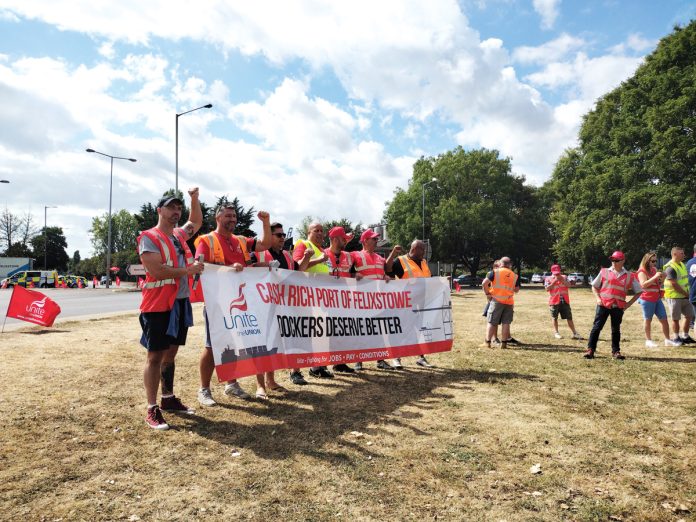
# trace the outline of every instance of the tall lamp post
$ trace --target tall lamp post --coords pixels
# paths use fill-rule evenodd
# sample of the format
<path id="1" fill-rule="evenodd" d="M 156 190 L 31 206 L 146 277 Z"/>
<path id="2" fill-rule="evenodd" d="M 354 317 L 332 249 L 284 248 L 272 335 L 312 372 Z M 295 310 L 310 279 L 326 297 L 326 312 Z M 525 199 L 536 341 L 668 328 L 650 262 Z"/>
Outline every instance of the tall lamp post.
<path id="1" fill-rule="evenodd" d="M 175 195 L 178 194 L 178 130 L 179 126 L 178 121 L 180 116 L 199 110 L 204 108 L 208 109 L 213 107 L 211 103 L 204 105 L 181 113 L 177 113 L 175 119 L 175 191 L 176 191 Z"/>
<path id="2" fill-rule="evenodd" d="M 47 209 L 52 208 L 58 208 L 55 206 L 44 206 L 45 211 L 44 230 L 44 270 L 47 270 L 47 246 L 48 248 L 47 241 Z"/>
<path id="3" fill-rule="evenodd" d="M 138 160 L 132 158 L 120 157 L 114 156 L 94 150 L 94 149 L 89 148 L 85 150 L 90 153 L 96 153 L 106 157 L 110 158 L 111 164 L 110 174 L 109 195 L 108 227 L 107 251 L 106 262 L 106 272 L 107 276 L 106 283 L 106 288 L 110 288 L 110 279 L 111 255 L 112 219 L 111 221 L 112 205 L 112 192 L 113 170 L 113 163 L 114 159 L 125 160 L 135 162 Z"/>
<path id="4" fill-rule="evenodd" d="M 437 181 L 437 177 L 433 177 L 429 182 L 422 184 L 422 240 L 425 241 L 425 190 L 426 186 Z"/>

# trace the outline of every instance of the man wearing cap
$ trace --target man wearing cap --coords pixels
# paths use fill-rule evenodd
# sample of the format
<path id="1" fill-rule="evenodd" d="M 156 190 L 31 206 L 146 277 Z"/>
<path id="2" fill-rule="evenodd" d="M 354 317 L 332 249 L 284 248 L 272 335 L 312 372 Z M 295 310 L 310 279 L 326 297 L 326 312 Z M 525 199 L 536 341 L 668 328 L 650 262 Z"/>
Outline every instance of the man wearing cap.
<path id="1" fill-rule="evenodd" d="M 510 326 L 513 320 L 514 308 L 514 294 L 520 291 L 518 276 L 511 269 L 512 263 L 510 258 L 506 256 L 499 260 L 500 267 L 489 272 L 481 285 L 486 296 L 490 301 L 490 306 L 488 310 L 488 322 L 485 341 L 487 346 L 491 347 L 491 341 L 497 337 L 498 324 L 502 324 L 501 343 L 501 348 L 506 349 L 508 343 L 518 343 L 510 334 Z"/>
<path id="2" fill-rule="evenodd" d="M 689 336 L 689 331 L 691 322 L 694 316 L 694 311 L 689 298 L 689 289 L 690 289 L 687 266 L 682 262 L 685 256 L 682 247 L 676 246 L 671 249 L 671 260 L 662 268 L 665 275 L 664 286 L 664 296 L 666 300 L 672 325 L 673 332 L 678 337 L 672 341 L 681 341 L 682 344 L 692 344 L 696 341 Z M 680 331 L 679 321 L 684 316 L 682 328 Z"/>
<path id="3" fill-rule="evenodd" d="M 416 239 L 410 245 L 409 253 L 403 255 L 399 255 L 403 250 L 400 245 L 396 245 L 392 252 L 396 255 L 398 255 L 395 262 L 391 255 L 386 264 L 386 270 L 389 275 L 402 279 L 431 277 L 431 273 L 427 262 L 424 258 L 426 250 L 425 244 L 422 240 Z M 420 354 L 416 361 L 417 365 L 428 368 L 434 367 L 426 360 L 424 354 Z M 404 368 L 399 357 L 393 360 L 393 366 L 398 369 Z"/>
<path id="4" fill-rule="evenodd" d="M 375 251 L 379 235 L 371 229 L 367 229 L 361 234 L 360 241 L 364 248 L 360 251 L 350 252 L 356 273 L 356 279 L 390 280 L 391 278 L 385 273 L 385 267 L 388 262 L 390 267 L 395 258 L 401 251 L 394 248 L 386 260 Z M 379 360 L 377 363 L 377 368 L 385 370 L 391 370 L 395 369 L 384 360 Z M 362 370 L 363 366 L 361 362 L 355 364 L 355 370 Z"/>
<path id="5" fill-rule="evenodd" d="M 330 246 L 323 250 L 327 258 L 326 263 L 329 269 L 329 273 L 333 276 L 337 277 L 350 278 L 354 277 L 353 261 L 351 255 L 344 250 L 346 245 L 353 238 L 353 234 L 347 234 L 342 226 L 335 226 L 329 232 Z M 333 366 L 334 372 L 351 373 L 356 371 L 352 368 L 344 363 Z M 310 374 L 316 369 L 312 368 Z"/>
<path id="6" fill-rule="evenodd" d="M 251 260 L 255 266 L 270 266 L 274 261 L 279 269 L 305 271 L 312 256 L 312 250 L 306 249 L 303 257 L 300 263 L 294 260 L 289 252 L 283 248 L 285 243 L 286 237 L 282 224 L 275 222 L 270 225 L 272 237 L 271 246 L 267 251 L 256 252 L 251 254 Z M 293 368 L 289 375 L 291 382 L 296 385 L 308 385 L 299 368 Z M 274 372 L 266 372 L 266 380 L 265 387 L 273 391 L 283 391 L 281 386 L 275 382 L 274 376 Z M 261 385 L 262 373 L 257 376 L 257 383 Z"/>
<path id="7" fill-rule="evenodd" d="M 191 200 L 191 208 L 188 220 L 182 228 L 176 227 L 182 215 L 183 202 L 175 196 L 165 196 L 157 203 L 158 224 L 138 236 L 138 250 L 141 261 L 146 270 L 146 279 L 142 289 L 141 313 L 139 318 L 142 330 L 141 344 L 148 350 L 144 375 L 144 385 L 148 404 L 146 422 L 152 429 L 165 430 L 169 428 L 160 410 L 184 413 L 194 413 L 174 395 L 175 359 L 179 346 L 185 344 L 188 328 L 193 325 L 192 311 L 190 301 L 189 278 L 203 271 L 203 264 L 194 260 L 186 242 L 195 234 L 202 224 L 202 215 L 198 187 L 188 190 Z M 162 390 L 161 407 L 157 405 L 157 393 L 160 382 Z"/>
<path id="8" fill-rule="evenodd" d="M 549 307 L 552 318 L 555 339 L 563 338 L 559 332 L 558 321 L 559 313 L 561 318 L 567 320 L 568 325 L 573 334 L 572 338 L 577 340 L 582 339 L 576 330 L 573 322 L 571 309 L 569 301 L 569 284 L 565 275 L 563 275 L 560 265 L 554 264 L 550 269 L 552 275 L 544 281 L 545 288 L 549 295 Z"/>
<path id="9" fill-rule="evenodd" d="M 602 268 L 591 284 L 597 302 L 595 318 L 589 337 L 587 349 L 583 357 L 587 359 L 593 359 L 596 349 L 599 336 L 608 318 L 611 318 L 611 330 L 612 358 L 622 361 L 625 357 L 620 353 L 620 327 L 624 311 L 632 305 L 640 296 L 642 288 L 636 277 L 624 268 L 625 257 L 622 251 L 614 251 L 609 258 L 613 266 L 607 268 Z M 630 301 L 626 302 L 628 291 L 632 289 L 635 294 Z"/>
<path id="10" fill-rule="evenodd" d="M 200 236 L 196 239 L 196 258 L 202 257 L 207 262 L 231 267 L 240 272 L 251 262 L 249 252 L 266 250 L 271 244 L 270 218 L 267 211 L 259 211 L 257 215 L 263 226 L 263 232 L 260 240 L 233 235 L 237 222 L 237 216 L 235 207 L 229 203 L 218 206 L 215 211 L 216 229 L 208 234 Z M 210 389 L 210 384 L 215 367 L 207 316 L 204 308 L 204 314 L 206 338 L 204 347 L 199 360 L 199 368 L 201 387 L 198 392 L 198 401 L 205 406 L 212 406 L 216 404 Z M 226 382 L 225 394 L 243 399 L 250 399 L 249 394 L 244 391 L 236 380 Z"/>

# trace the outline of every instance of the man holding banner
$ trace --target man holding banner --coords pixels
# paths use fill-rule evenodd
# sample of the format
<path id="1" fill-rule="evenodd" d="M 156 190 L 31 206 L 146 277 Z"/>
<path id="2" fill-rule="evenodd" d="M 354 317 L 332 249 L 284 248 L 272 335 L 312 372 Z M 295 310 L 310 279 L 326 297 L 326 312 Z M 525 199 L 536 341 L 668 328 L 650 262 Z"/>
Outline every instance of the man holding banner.
<path id="1" fill-rule="evenodd" d="M 386 266 L 387 272 L 401 280 L 402 279 L 431 277 L 431 273 L 427 262 L 424 258 L 425 254 L 425 244 L 422 240 L 416 239 L 411 244 L 410 249 L 408 253 L 399 257 Z M 416 361 L 417 365 L 423 367 L 430 368 L 433 366 L 426 360 L 425 355 L 421 354 Z M 392 366 L 399 369 L 403 367 L 400 358 L 395 358 Z M 396 254 L 400 253 L 402 249 L 401 245 L 396 245 L 391 253 Z M 387 261 L 393 260 L 393 254 Z"/>
<path id="2" fill-rule="evenodd" d="M 138 241 L 138 249 L 141 261 L 146 270 L 146 281 L 143 285 L 140 320 L 143 333 L 140 342 L 148 350 L 144 375 L 144 383 L 148 404 L 146 422 L 152 429 L 165 430 L 169 428 L 162 415 L 161 410 L 177 412 L 194 413 L 173 394 L 175 359 L 179 346 L 185 344 L 188 328 L 194 324 L 190 300 L 189 278 L 203 271 L 203 264 L 195 261 L 186 243 L 203 223 L 198 188 L 189 189 L 191 204 L 189 219 L 182 228 L 176 227 L 182 215 L 183 202 L 175 196 L 165 196 L 157 203 L 158 225 L 140 234 Z M 157 404 L 157 391 L 161 380 L 162 391 L 161 409 Z"/>
<path id="3" fill-rule="evenodd" d="M 251 261 L 250 252 L 258 252 L 266 250 L 271 246 L 271 236 L 269 212 L 261 211 L 256 214 L 263 224 L 263 234 L 260 240 L 233 235 L 237 222 L 236 208 L 230 204 L 225 204 L 218 207 L 215 212 L 216 226 L 215 231 L 196 239 L 196 258 L 202 255 L 205 262 L 232 267 L 238 272 L 243 270 Z M 205 406 L 212 406 L 216 404 L 210 389 L 210 385 L 215 366 L 212 351 L 207 314 L 204 308 L 204 318 L 206 326 L 206 337 L 205 346 L 200 356 L 199 367 L 201 386 L 198 392 L 198 401 Z M 244 391 L 236 380 L 229 380 L 225 387 L 225 394 L 248 400 L 250 395 Z"/>

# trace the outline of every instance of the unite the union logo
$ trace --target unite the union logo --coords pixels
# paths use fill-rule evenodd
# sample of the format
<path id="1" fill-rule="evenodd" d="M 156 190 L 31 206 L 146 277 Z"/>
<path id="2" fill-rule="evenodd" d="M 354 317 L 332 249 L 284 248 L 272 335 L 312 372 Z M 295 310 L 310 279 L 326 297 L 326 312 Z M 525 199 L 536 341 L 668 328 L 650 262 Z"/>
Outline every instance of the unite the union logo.
<path id="1" fill-rule="evenodd" d="M 243 288 L 245 287 L 245 283 L 240 283 L 238 293 L 239 294 L 237 298 L 233 299 L 230 303 L 229 308 L 231 314 L 233 309 L 237 309 L 241 311 L 247 311 L 247 306 L 246 299 L 243 293 Z"/>

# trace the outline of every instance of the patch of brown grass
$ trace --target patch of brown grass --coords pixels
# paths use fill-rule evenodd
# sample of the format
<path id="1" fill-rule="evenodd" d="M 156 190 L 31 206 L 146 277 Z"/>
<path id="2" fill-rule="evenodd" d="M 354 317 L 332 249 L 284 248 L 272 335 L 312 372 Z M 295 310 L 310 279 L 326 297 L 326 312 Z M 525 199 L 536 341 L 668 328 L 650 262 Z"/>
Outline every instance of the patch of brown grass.
<path id="1" fill-rule="evenodd" d="M 175 429 L 158 434 L 144 425 L 143 350 L 138 344 L 140 331 L 136 316 L 60 324 L 60 329 L 38 336 L 16 331 L 0 336 L 0 519 L 127 520 L 219 520 L 223 518 L 311 520 L 344 519 L 373 520 L 668 520 L 688 519 L 696 508 L 694 438 L 696 355 L 693 348 L 645 350 L 639 305 L 626 312 L 622 349 L 629 359 L 620 363 L 609 358 L 607 323 L 596 361 L 581 359 L 584 342 L 553 339 L 544 291 L 526 288 L 519 296 L 512 334 L 526 344 L 506 350 L 481 348 L 484 326 L 481 292 L 468 291 L 454 298 L 455 350 L 431 357 L 438 369 L 420 370 L 408 358 L 406 371 L 386 373 L 374 370 L 325 382 L 312 379 L 310 387 L 293 387 L 281 371 L 279 381 L 293 390 L 286 396 L 273 395 L 268 402 L 230 400 L 216 387 L 217 408 L 199 409 L 196 416 L 166 416 Z M 203 340 L 200 320 L 177 358 L 177 393 L 188 403 L 196 403 L 197 359 Z M 571 294 L 576 325 L 587 337 L 594 310 L 593 299 L 587 289 L 574 289 Z M 542 474 L 530 474 L 531 465 L 541 464 Z M 252 392 L 253 377 L 241 381 Z"/>

